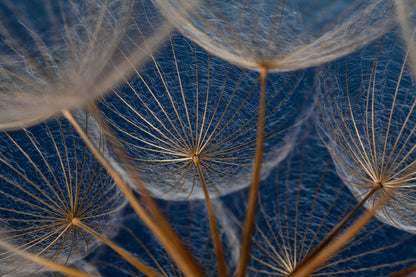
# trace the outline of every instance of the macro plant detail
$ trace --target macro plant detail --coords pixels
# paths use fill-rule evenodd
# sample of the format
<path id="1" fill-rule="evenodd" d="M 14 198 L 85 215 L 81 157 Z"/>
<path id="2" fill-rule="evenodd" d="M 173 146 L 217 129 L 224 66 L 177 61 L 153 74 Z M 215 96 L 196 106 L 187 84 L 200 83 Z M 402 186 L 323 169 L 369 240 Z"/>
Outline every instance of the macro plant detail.
<path id="1" fill-rule="evenodd" d="M 301 144 L 290 153 L 286 159 L 276 166 L 267 181 L 262 183 L 259 195 L 259 205 L 251 254 L 251 262 L 248 275 L 259 276 L 288 276 L 309 257 L 320 244 L 330 233 L 331 229 L 341 222 L 353 210 L 355 203 L 354 197 L 338 177 L 334 166 L 329 154 L 324 149 L 314 129 L 306 132 L 306 134 Z M 405 248 L 415 242 L 413 236 L 404 232 L 395 235 L 391 234 L 393 228 L 374 220 L 366 228 L 358 233 L 355 238 L 334 255 L 329 261 L 320 265 L 310 276 L 356 276 L 362 274 L 368 276 L 381 276 L 385 273 L 415 262 L 415 258 L 410 258 L 413 252 L 410 248 L 406 255 L 391 254 L 396 250 Z M 372 263 L 372 259 L 380 259 L 376 265 Z M 339 185 L 328 186 L 331 182 Z"/>
<path id="2" fill-rule="evenodd" d="M 247 186 L 256 150 L 259 144 L 255 130 L 259 119 L 264 119 L 265 152 L 263 174 L 267 176 L 267 168 L 279 162 L 296 142 L 296 132 L 313 104 L 311 93 L 311 83 L 305 82 L 300 86 L 304 73 L 288 73 L 284 75 L 270 76 L 266 90 L 266 80 L 261 78 L 257 73 L 238 68 L 223 62 L 201 50 L 182 37 L 172 37 L 166 51 L 161 51 L 158 56 L 154 56 L 149 48 L 152 63 L 144 67 L 141 73 L 137 72 L 136 80 L 126 81 L 126 87 L 115 90 L 112 96 L 101 102 L 101 109 L 127 151 L 131 161 L 135 162 L 144 181 L 148 182 L 147 187 L 155 196 L 179 200 L 190 198 L 204 198 L 207 203 L 214 243 L 220 265 L 219 274 L 224 276 L 227 272 L 211 198 Z M 267 97 L 264 107 L 265 114 L 259 118 L 257 111 L 253 106 L 258 102 L 258 92 Z M 295 97 L 304 103 L 300 105 L 291 105 Z M 259 164 L 254 173 L 260 169 Z M 157 75 L 161 80 L 154 79 Z"/>
<path id="3" fill-rule="evenodd" d="M 413 233 L 415 232 L 414 170 L 415 142 L 415 116 L 414 109 L 416 102 L 413 91 L 415 87 L 414 78 L 407 61 L 408 53 L 404 47 L 397 43 L 394 33 L 389 33 L 381 40 L 356 53 L 323 68 L 324 72 L 321 91 L 319 95 L 322 114 L 321 129 L 326 145 L 333 156 L 339 174 L 344 181 L 358 199 L 369 198 L 365 202 L 368 207 L 374 206 L 379 199 L 385 195 L 390 198 L 389 202 L 377 213 L 377 217 L 387 223 Z M 350 67 L 359 60 L 363 62 L 361 67 Z"/>
<path id="4" fill-rule="evenodd" d="M 166 17 L 185 35 L 213 54 L 234 64 L 260 71 L 261 88 L 259 99 L 257 139 L 249 202 L 247 206 L 247 215 L 241 250 L 241 262 L 237 276 L 244 277 L 248 261 L 251 242 L 250 238 L 253 231 L 260 179 L 264 137 L 265 115 L 265 101 L 266 82 L 269 72 L 277 71 L 282 72 L 300 69 L 331 61 L 353 51 L 370 40 L 375 38 L 390 28 L 394 13 L 391 1 L 370 1 L 363 3 L 356 1 L 349 4 L 342 1 L 338 2 L 284 1 L 273 2 L 261 1 L 229 1 L 225 3 L 221 1 L 200 1 L 190 2 L 184 1 L 154 0 L 156 5 Z M 310 11 L 322 11 L 319 17 Z"/>
<path id="5" fill-rule="evenodd" d="M 61 113 L 68 119 L 100 162 L 113 178 L 127 199 L 141 216 L 153 230 L 159 230 L 161 240 L 170 247 L 171 252 L 176 251 L 178 261 L 187 256 L 184 260 L 192 260 L 185 250 L 179 246 L 180 242 L 167 224 L 159 214 L 159 225 L 151 221 L 150 216 L 133 196 L 123 181 L 108 164 L 102 153 L 92 144 L 92 140 L 79 125 L 68 109 L 74 109 L 90 105 L 98 97 L 109 92 L 121 80 L 129 75 L 132 61 L 137 66 L 144 62 L 146 55 L 142 50 L 143 44 L 155 49 L 172 29 L 158 14 L 149 2 L 143 1 L 95 0 L 91 1 L 48 1 L 36 3 L 22 2 L 17 3 L 3 2 L 0 6 L 1 10 L 5 15 L 0 23 L 9 26 L 1 29 L 1 60 L 2 72 L 1 79 L 2 98 L 1 103 L 4 114 L 0 116 L 4 121 L 0 129 L 15 129 L 35 124 Z M 19 255 L 74 276 L 78 276 L 82 273 L 51 263 L 47 264 L 47 260 L 19 251 Z M 123 253 L 124 257 L 148 274 L 152 274 L 137 259 L 113 245 Z M 7 251 L 14 249 L 11 245 L 4 245 Z M 40 24 L 34 24 L 35 20 L 45 20 Z M 195 273 L 197 267 L 191 265 Z M 157 213 L 156 208 L 151 211 Z"/>
<path id="6" fill-rule="evenodd" d="M 415 75 L 416 61 L 416 47 L 415 41 L 414 30 L 416 22 L 415 13 L 412 7 L 413 3 L 411 2 L 400 0 L 395 0 L 394 2 L 397 12 L 403 39 L 406 43 L 408 48 L 409 56 L 409 63 L 412 69 Z"/>
<path id="7" fill-rule="evenodd" d="M 370 1 L 283 1 L 242 1 L 234 0 L 225 2 L 214 0 L 191 1 L 175 0 L 153 0 L 161 11 L 182 33 L 210 52 L 234 64 L 257 70 L 265 67 L 270 71 L 290 71 L 318 65 L 330 61 L 354 51 L 359 47 L 374 39 L 391 27 L 391 19 L 394 15 L 392 2 L 380 0 Z"/>
<path id="8" fill-rule="evenodd" d="M 144 38 L 148 39 L 147 43 L 155 47 L 171 28 L 158 17 L 155 9 L 143 8 L 146 1 L 118 0 L 68 1 L 52 1 L 44 0 L 32 3 L 25 1 L 7 1 L 0 3 L 0 14 L 2 18 L 0 25 L 0 129 L 22 128 L 36 124 L 58 114 L 65 109 L 75 109 L 83 106 L 106 93 L 120 81 L 122 76 L 129 75 L 127 57 L 138 65 L 144 61 L 144 54 L 139 50 Z M 156 29 L 160 35 L 159 39 L 152 38 L 152 33 Z"/>
<path id="9" fill-rule="evenodd" d="M 113 94 L 101 101 L 100 108 L 134 163 L 147 186 L 154 196 L 174 200 L 182 200 L 190 198 L 204 198 L 203 185 L 209 193 L 210 197 L 221 196 L 249 185 L 256 142 L 257 107 L 260 84 L 259 73 L 230 65 L 212 56 L 183 37 L 176 35 L 170 41 L 165 48 L 156 55 L 151 56 L 153 62 L 146 65 L 140 73 L 133 79 L 126 81 L 126 85 L 115 90 Z M 285 157 L 292 147 L 296 144 L 299 127 L 308 115 L 313 106 L 312 79 L 308 84 L 303 72 L 269 76 L 266 93 L 267 99 L 265 126 L 265 142 L 262 175 L 267 177 L 267 171 Z"/>
<path id="10" fill-rule="evenodd" d="M 8 131 L 0 134 L 0 269 L 8 276 L 30 275 L 107 276 L 292 276 L 331 275 L 354 276 L 358 274 L 404 276 L 416 270 L 414 246 L 414 224 L 414 137 L 414 73 L 407 64 L 415 59 L 412 29 L 415 5 L 412 1 L 249 1 L 103 0 L 16 2 L 5 0 L 0 5 L 0 128 Z M 400 25 L 406 47 L 388 30 Z M 363 49 L 359 48 L 382 36 L 381 40 Z M 389 225 L 371 219 L 374 215 Z M 319 137 L 313 130 L 317 124 Z"/>
<path id="11" fill-rule="evenodd" d="M 207 214 L 208 213 L 205 201 L 200 199 L 185 201 L 168 201 L 159 199 L 158 203 L 165 216 L 169 219 L 173 227 L 182 240 L 192 253 L 207 275 L 214 275 L 218 274 L 216 255 L 212 240 Z M 124 214 L 119 233 L 113 240 L 127 250 L 133 253 L 145 263 L 163 276 L 184 276 L 184 275 L 168 254 L 162 248 L 154 236 L 141 224 L 137 222 L 137 216 L 129 209 L 125 209 Z M 103 245 L 92 254 L 90 260 L 93 266 L 106 272 L 108 276 L 119 275 L 141 276 L 139 271 L 130 265 L 114 253 L 107 247 Z M 238 238 L 228 227 L 221 224 L 222 221 L 229 225 L 228 219 L 223 220 L 219 218 L 218 213 L 216 213 L 222 238 L 227 264 L 232 268 L 232 261 L 238 251 Z M 222 212 L 216 206 L 216 212 Z M 182 214 L 179 220 L 177 214 Z"/>
<path id="12" fill-rule="evenodd" d="M 5 132 L 1 133 L 1 168 L 0 211 L 1 215 L 0 236 L 2 240 L 14 245 L 19 250 L 26 251 L 62 264 L 70 264 L 83 258 L 100 244 L 100 240 L 87 231 L 83 226 L 93 229 L 100 233 L 105 233 L 109 236 L 115 236 L 117 229 L 108 227 L 118 222 L 117 215 L 126 202 L 118 187 L 88 149 L 82 139 L 78 136 L 67 121 L 57 119 L 32 128 L 19 131 Z M 47 268 L 22 260 L 12 251 L 1 251 L 1 275 L 24 275 L 33 272 L 45 271 Z M 105 146 L 99 130 L 91 123 L 85 127 L 88 135 L 96 137 L 99 142 L 101 151 L 105 152 Z"/>

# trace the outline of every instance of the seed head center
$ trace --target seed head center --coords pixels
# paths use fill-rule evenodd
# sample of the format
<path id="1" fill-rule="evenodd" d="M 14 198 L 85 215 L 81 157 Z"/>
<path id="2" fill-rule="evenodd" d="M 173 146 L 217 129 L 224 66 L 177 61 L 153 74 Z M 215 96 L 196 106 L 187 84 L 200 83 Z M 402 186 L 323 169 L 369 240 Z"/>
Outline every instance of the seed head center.
<path id="1" fill-rule="evenodd" d="M 69 217 L 68 218 L 68 223 L 69 223 L 73 225 L 78 225 L 80 221 L 79 220 L 76 216 L 71 216 Z"/>
<path id="2" fill-rule="evenodd" d="M 375 186 L 379 188 L 379 189 L 383 189 L 384 187 L 384 186 L 383 182 L 379 181 L 378 180 L 375 184 Z"/>
<path id="3" fill-rule="evenodd" d="M 200 161 L 200 154 L 198 153 L 192 153 L 191 156 L 192 161 L 195 163 L 199 163 Z"/>

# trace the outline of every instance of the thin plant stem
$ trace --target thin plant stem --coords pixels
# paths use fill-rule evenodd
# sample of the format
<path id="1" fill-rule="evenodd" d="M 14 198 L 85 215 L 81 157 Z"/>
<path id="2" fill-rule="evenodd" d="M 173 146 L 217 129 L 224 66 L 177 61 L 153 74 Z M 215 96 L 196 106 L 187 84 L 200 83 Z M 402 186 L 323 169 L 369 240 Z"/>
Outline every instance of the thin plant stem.
<path id="1" fill-rule="evenodd" d="M 131 190 L 118 173 L 98 150 L 88 137 L 76 120 L 68 110 L 63 110 L 62 113 L 74 127 L 83 139 L 92 152 L 113 178 L 120 188 L 129 203 L 137 214 L 158 239 L 172 258 L 173 258 L 182 271 L 188 276 L 204 276 L 201 270 L 192 257 L 188 250 L 183 245 L 180 240 L 172 229 L 165 226 L 160 226 L 146 211 L 136 198 Z"/>
<path id="2" fill-rule="evenodd" d="M 130 157 L 128 157 L 123 148 L 117 143 L 118 139 L 106 123 L 100 111 L 95 104 L 90 104 L 88 107 L 91 112 L 95 115 L 101 128 L 109 139 L 108 141 L 111 147 L 125 168 L 126 168 L 129 175 L 138 189 L 146 204 L 146 207 L 151 213 L 159 225 L 159 229 L 165 232 L 164 236 L 170 237 L 171 243 L 167 238 L 167 243 L 179 246 L 176 248 L 171 246 L 169 254 L 174 256 L 177 251 L 182 252 L 182 262 L 187 263 L 192 263 L 191 268 L 200 270 L 199 271 L 189 276 L 203 276 L 202 271 L 195 261 L 187 248 L 183 244 L 176 234 L 169 223 L 159 209 L 158 206 L 147 190 L 134 166 L 132 165 Z M 165 238 L 163 236 L 160 240 Z"/>
<path id="3" fill-rule="evenodd" d="M 296 271 L 289 275 L 289 277 L 299 277 L 308 276 L 318 267 L 323 264 L 329 259 L 347 243 L 374 217 L 378 210 L 384 206 L 390 198 L 389 196 L 385 196 L 370 210 L 367 211 L 356 220 L 353 223 L 341 236 L 325 249 L 316 254 L 316 255 L 300 266 L 298 267 Z"/>
<path id="4" fill-rule="evenodd" d="M 358 211 L 367 201 L 372 195 L 378 191 L 382 187 L 379 185 L 375 185 L 365 197 L 355 206 L 353 210 L 349 212 L 347 216 L 325 236 L 325 237 L 313 250 L 301 263 L 295 270 L 294 272 L 296 272 L 298 268 L 302 267 L 302 264 L 306 263 L 325 248 L 339 233 L 346 225 Z"/>
<path id="5" fill-rule="evenodd" d="M 255 223 L 255 218 L 257 207 L 257 202 L 260 180 L 260 175 L 263 152 L 264 131 L 265 113 L 265 95 L 267 75 L 267 67 L 262 67 L 260 72 L 261 86 L 258 119 L 258 126 L 254 167 L 251 189 L 250 190 L 249 199 L 245 222 L 244 226 L 245 226 L 243 233 L 242 244 L 240 255 L 240 260 L 237 272 L 237 277 L 245 277 L 249 259 L 252 240 L 252 235 Z"/>
<path id="6" fill-rule="evenodd" d="M 209 221 L 211 232 L 212 237 L 217 258 L 218 270 L 218 274 L 220 277 L 224 277 L 228 276 L 226 261 L 223 249 L 216 222 L 214 209 L 211 202 L 206 184 L 203 175 L 202 168 L 197 157 L 194 162 L 197 169 L 201 184 L 205 197 L 206 202 L 208 211 Z"/>

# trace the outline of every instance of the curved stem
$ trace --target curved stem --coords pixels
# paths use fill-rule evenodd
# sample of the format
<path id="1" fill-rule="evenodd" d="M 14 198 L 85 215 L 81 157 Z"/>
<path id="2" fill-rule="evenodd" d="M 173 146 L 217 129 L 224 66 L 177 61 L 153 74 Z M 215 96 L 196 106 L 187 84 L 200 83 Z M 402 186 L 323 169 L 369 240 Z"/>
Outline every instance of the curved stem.
<path id="1" fill-rule="evenodd" d="M 313 272 L 318 266 L 323 264 L 329 259 L 356 235 L 375 215 L 377 211 L 387 203 L 391 196 L 387 196 L 382 198 L 375 206 L 373 209 L 367 211 L 356 220 L 355 220 L 351 226 L 330 245 L 312 257 L 306 262 L 299 266 L 296 271 L 289 275 L 291 277 L 300 277 L 307 276 Z"/>
<path id="2" fill-rule="evenodd" d="M 212 205 L 206 185 L 205 181 L 202 174 L 203 174 L 200 163 L 199 161 L 195 161 L 195 166 L 196 166 L 201 183 L 202 188 L 204 193 L 205 199 L 207 205 L 210 228 L 214 246 L 216 252 L 218 267 L 218 274 L 220 277 L 224 277 L 228 276 L 226 261 L 224 253 L 216 222 L 214 209 Z"/>
<path id="3" fill-rule="evenodd" d="M 261 86 L 260 97 L 258 125 L 254 166 L 251 189 L 250 190 L 249 199 L 245 222 L 240 255 L 240 261 L 237 273 L 237 277 L 243 277 L 245 276 L 249 259 L 252 240 L 252 236 L 257 206 L 257 202 L 260 180 L 260 175 L 263 152 L 264 131 L 265 113 L 265 96 L 267 73 L 267 68 L 263 67 L 260 72 Z"/>

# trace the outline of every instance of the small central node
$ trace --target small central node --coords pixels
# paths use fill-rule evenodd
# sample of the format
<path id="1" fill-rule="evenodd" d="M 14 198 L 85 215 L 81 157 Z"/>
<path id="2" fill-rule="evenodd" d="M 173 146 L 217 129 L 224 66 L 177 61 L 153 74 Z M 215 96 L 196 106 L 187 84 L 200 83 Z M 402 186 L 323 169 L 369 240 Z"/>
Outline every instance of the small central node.
<path id="1" fill-rule="evenodd" d="M 195 163 L 199 163 L 200 159 L 200 157 L 199 153 L 193 153 L 191 156 L 192 161 Z"/>
<path id="2" fill-rule="evenodd" d="M 72 217 L 72 219 L 70 219 L 70 223 L 76 226 L 78 225 L 80 221 L 79 220 L 77 217 Z"/>
<path id="3" fill-rule="evenodd" d="M 379 189 L 383 189 L 384 188 L 384 184 L 380 181 L 377 181 L 375 184 L 375 186 L 379 188 Z"/>

